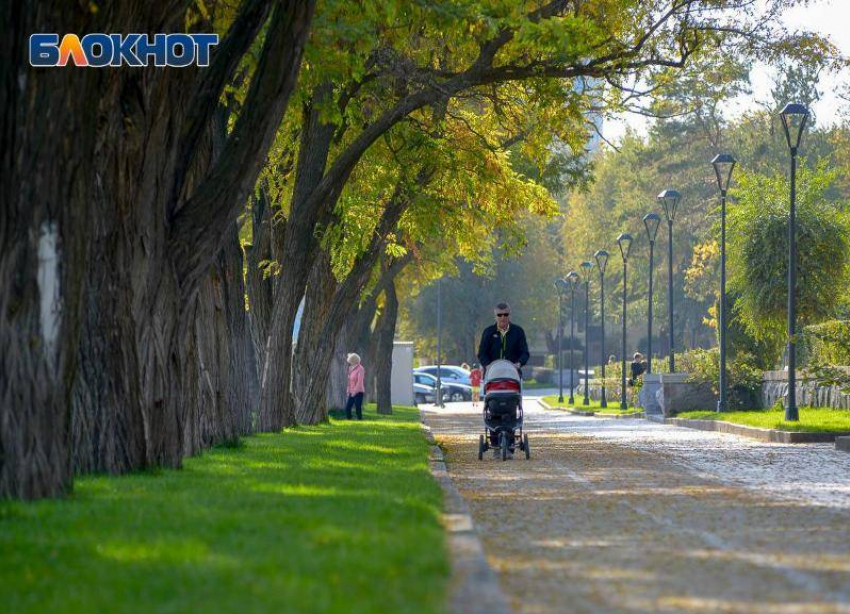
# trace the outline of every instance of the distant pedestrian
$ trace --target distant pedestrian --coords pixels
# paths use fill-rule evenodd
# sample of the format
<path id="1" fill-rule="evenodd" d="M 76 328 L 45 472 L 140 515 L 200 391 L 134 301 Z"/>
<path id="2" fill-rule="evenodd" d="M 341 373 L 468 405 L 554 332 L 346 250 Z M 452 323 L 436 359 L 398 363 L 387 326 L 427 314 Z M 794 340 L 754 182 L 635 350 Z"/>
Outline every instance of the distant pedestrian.
<path id="1" fill-rule="evenodd" d="M 348 396 L 345 410 L 347 420 L 352 420 L 352 408 L 355 407 L 357 419 L 362 421 L 362 407 L 365 390 L 365 369 L 362 365 L 360 356 L 354 352 L 347 355 L 347 361 L 349 365 L 348 374 L 347 392 Z"/>
<path id="2" fill-rule="evenodd" d="M 634 386 L 638 380 L 647 369 L 647 364 L 646 360 L 641 353 L 637 352 L 633 355 L 633 360 L 630 365 L 631 369 L 631 377 L 629 381 L 629 386 Z"/>
<path id="3" fill-rule="evenodd" d="M 461 364 L 461 368 L 467 371 L 471 371 L 470 365 L 468 363 L 464 362 Z"/>
<path id="4" fill-rule="evenodd" d="M 476 408 L 479 400 L 480 400 L 480 387 L 482 379 L 482 370 L 479 365 L 475 363 L 470 373 L 470 381 L 472 389 L 472 398 L 473 408 Z"/>

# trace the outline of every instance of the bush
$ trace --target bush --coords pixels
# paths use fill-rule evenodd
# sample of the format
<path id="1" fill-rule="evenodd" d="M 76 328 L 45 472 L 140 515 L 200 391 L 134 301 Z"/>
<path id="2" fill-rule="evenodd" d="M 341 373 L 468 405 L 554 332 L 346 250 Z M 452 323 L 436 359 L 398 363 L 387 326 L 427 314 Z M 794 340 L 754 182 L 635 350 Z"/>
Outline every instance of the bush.
<path id="1" fill-rule="evenodd" d="M 763 373 L 754 356 L 747 353 L 739 353 L 732 359 L 727 361 L 728 404 L 730 409 L 748 409 L 758 407 L 759 403 Z M 700 383 L 710 383 L 717 394 L 718 392 L 720 366 L 719 355 L 719 348 L 712 348 L 707 350 L 701 349 L 693 350 L 683 353 L 678 360 L 677 370 L 689 374 L 689 380 Z"/>
<path id="2" fill-rule="evenodd" d="M 807 326 L 803 330 L 799 344 L 800 364 L 821 364 L 850 366 L 850 321 L 842 320 L 831 320 L 819 324 Z"/>

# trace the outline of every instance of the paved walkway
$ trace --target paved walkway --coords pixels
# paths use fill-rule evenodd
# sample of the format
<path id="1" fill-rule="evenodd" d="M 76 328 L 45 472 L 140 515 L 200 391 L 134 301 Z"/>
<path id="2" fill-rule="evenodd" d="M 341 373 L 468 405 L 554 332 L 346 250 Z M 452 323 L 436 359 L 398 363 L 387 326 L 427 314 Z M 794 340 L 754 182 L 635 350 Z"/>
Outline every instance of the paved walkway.
<path id="1" fill-rule="evenodd" d="M 532 461 L 477 461 L 477 436 L 481 428 L 480 414 L 468 404 L 449 404 L 444 410 L 425 410 L 426 419 L 445 450 L 450 475 L 468 504 L 488 558 L 514 611 L 537 614 L 678 613 L 817 614 L 850 613 L 850 456 L 825 445 L 795 446 L 759 443 L 726 434 L 694 431 L 642 421 L 576 417 L 540 408 L 526 397 L 526 426 L 531 438 Z"/>

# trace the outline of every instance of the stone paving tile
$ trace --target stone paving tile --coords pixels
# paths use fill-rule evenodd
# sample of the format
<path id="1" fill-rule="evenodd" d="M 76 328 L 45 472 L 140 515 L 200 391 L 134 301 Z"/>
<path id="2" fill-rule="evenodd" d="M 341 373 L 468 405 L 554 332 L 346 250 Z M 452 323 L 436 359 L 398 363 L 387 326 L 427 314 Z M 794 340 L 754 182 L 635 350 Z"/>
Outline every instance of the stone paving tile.
<path id="1" fill-rule="evenodd" d="M 481 428 L 480 415 L 461 405 L 426 413 L 426 418 L 445 450 L 448 469 L 460 493 L 467 500 L 488 558 L 514 611 L 530 613 L 667 613 L 850 614 L 850 508 L 847 504 L 850 466 L 837 460 L 824 449 L 753 442 L 717 433 L 692 432 L 638 421 L 587 419 L 534 409 L 526 402 L 533 459 L 477 461 L 477 436 Z M 763 458 L 771 452 L 802 475 L 781 474 L 785 488 L 770 487 L 780 468 Z M 795 457 L 796 453 L 826 464 L 825 476 Z"/>

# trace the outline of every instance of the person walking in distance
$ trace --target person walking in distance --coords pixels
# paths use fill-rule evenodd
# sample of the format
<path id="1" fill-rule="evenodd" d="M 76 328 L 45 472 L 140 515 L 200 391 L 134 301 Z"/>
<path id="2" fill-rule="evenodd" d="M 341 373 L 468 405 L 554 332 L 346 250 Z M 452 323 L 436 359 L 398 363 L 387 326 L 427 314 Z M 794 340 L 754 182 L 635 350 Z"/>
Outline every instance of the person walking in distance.
<path id="1" fill-rule="evenodd" d="M 365 369 L 362 365 L 360 356 L 354 352 L 347 355 L 347 361 L 349 365 L 348 374 L 347 392 L 348 396 L 345 410 L 347 420 L 352 420 L 352 407 L 356 412 L 357 420 L 362 420 L 362 407 L 365 390 Z"/>
<path id="2" fill-rule="evenodd" d="M 472 398 L 473 408 L 477 408 L 480 397 L 480 387 L 482 379 L 482 371 L 479 365 L 475 363 L 470 373 L 470 382 L 472 389 Z"/>

